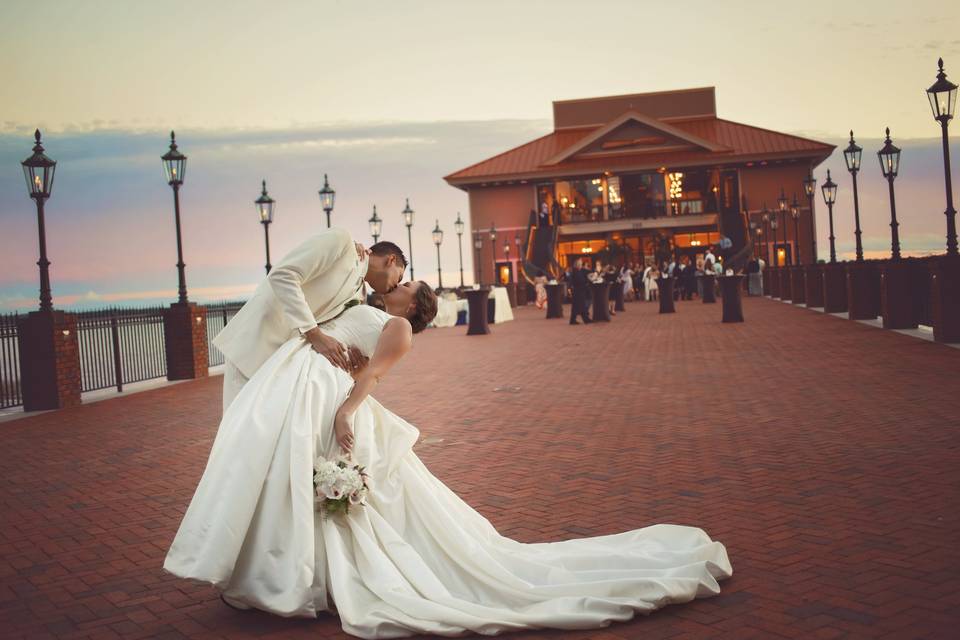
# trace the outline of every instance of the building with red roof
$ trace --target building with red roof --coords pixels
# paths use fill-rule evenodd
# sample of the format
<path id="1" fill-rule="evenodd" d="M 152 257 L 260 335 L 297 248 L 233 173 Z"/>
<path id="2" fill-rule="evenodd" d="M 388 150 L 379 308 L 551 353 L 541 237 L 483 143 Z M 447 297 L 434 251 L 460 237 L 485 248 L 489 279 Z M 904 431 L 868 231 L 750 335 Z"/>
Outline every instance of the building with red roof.
<path id="1" fill-rule="evenodd" d="M 509 282 L 544 271 L 553 276 L 575 257 L 605 256 L 608 260 L 645 263 L 685 255 L 692 259 L 725 236 L 741 248 L 752 241 L 746 222 L 752 220 L 761 228 L 764 204 L 779 221 L 779 230 L 751 236 L 764 258 L 775 255 L 782 264 L 799 257 L 805 264 L 815 259 L 815 217 L 803 189 L 803 181 L 834 149 L 834 145 L 718 118 L 714 87 L 692 89 L 553 102 L 554 130 L 548 134 L 446 176 L 446 182 L 469 193 L 470 225 L 482 245 L 478 256 L 482 282 Z M 775 215 L 782 192 L 791 205 L 796 194 L 800 216 L 795 223 L 788 210 Z"/>

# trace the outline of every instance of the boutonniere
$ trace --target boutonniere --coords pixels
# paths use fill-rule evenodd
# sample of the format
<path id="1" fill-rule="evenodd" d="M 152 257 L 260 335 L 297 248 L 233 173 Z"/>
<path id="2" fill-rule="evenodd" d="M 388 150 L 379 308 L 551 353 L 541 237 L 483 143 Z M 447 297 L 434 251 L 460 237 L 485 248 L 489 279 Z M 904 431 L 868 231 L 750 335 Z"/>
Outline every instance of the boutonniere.
<path id="1" fill-rule="evenodd" d="M 348 300 L 344 305 L 344 310 L 351 308 L 353 306 L 360 304 L 360 300 L 356 298 L 355 298 Z"/>

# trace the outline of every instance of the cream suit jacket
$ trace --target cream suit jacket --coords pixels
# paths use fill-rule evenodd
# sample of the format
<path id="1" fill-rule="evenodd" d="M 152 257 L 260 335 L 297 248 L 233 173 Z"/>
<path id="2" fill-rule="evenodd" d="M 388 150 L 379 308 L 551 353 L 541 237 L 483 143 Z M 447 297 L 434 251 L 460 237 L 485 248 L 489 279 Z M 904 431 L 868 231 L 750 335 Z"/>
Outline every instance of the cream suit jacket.
<path id="1" fill-rule="evenodd" d="M 266 279 L 259 284 L 251 298 L 214 338 L 213 343 L 248 379 L 285 342 L 298 333 L 303 333 L 341 313 L 349 299 L 362 298 L 363 280 L 369 263 L 365 255 L 362 260 L 358 257 L 353 240 L 346 230 L 333 228 L 311 237 L 295 248 L 273 267 Z"/>

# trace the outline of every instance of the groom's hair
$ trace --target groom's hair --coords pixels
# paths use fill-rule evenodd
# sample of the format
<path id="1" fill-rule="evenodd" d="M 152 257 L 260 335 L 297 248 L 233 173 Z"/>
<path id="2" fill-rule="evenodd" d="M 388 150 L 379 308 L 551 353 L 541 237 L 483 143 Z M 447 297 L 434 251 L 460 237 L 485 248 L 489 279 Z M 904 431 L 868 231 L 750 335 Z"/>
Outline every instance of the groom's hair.
<path id="1" fill-rule="evenodd" d="M 413 333 L 418 333 L 424 330 L 435 317 L 438 311 L 438 302 L 437 295 L 425 282 L 421 281 L 415 297 L 415 308 L 408 320 L 410 321 Z"/>
<path id="2" fill-rule="evenodd" d="M 408 264 L 403 252 L 398 245 L 388 241 L 381 241 L 372 245 L 369 249 L 372 254 L 381 257 L 385 257 L 390 255 L 394 255 L 399 263 L 405 268 Z"/>

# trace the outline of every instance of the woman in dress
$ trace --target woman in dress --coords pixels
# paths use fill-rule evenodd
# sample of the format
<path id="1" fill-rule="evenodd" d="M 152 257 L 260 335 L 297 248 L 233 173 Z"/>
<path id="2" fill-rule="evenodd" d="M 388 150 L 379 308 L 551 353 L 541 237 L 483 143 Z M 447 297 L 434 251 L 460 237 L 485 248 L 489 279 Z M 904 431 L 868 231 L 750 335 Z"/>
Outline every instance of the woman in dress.
<path id="1" fill-rule="evenodd" d="M 335 612 L 345 632 L 364 638 L 390 638 L 421 634 L 457 636 L 470 632 L 491 635 L 510 630 L 546 627 L 565 629 L 596 628 L 674 603 L 719 593 L 718 581 L 733 573 L 724 546 L 696 527 L 657 525 L 618 534 L 548 543 L 521 543 L 500 535 L 489 522 L 428 471 L 412 450 L 420 435 L 417 429 L 368 395 L 412 345 L 412 335 L 429 323 L 437 301 L 425 283 L 408 283 L 383 297 L 388 313 L 364 304 L 351 307 L 323 327 L 325 333 L 370 356 L 369 364 L 353 376 L 332 365 L 299 337 L 291 338 L 259 368 L 225 412 L 205 470 L 163 566 L 174 575 L 214 583 L 230 606 L 260 609 L 284 616 L 314 617 L 321 611 Z M 316 511 L 312 480 L 315 457 L 333 458 L 343 450 L 367 470 L 370 487 L 366 505 L 333 516 Z"/>
<path id="2" fill-rule="evenodd" d="M 619 277 L 622 284 L 623 298 L 625 302 L 630 299 L 630 295 L 633 290 L 633 272 L 628 264 L 625 264 L 621 267 Z"/>
<path id="3" fill-rule="evenodd" d="M 651 266 L 645 271 L 644 280 L 644 286 L 646 294 L 646 301 L 656 301 L 658 298 L 658 291 L 659 287 L 657 281 L 660 276 L 660 270 L 655 266 Z"/>
<path id="4" fill-rule="evenodd" d="M 548 281 L 546 277 L 542 275 L 539 275 L 534 278 L 534 284 L 536 295 L 535 303 L 538 309 L 542 309 L 546 306 L 547 300 L 547 292 L 545 287 Z"/>

